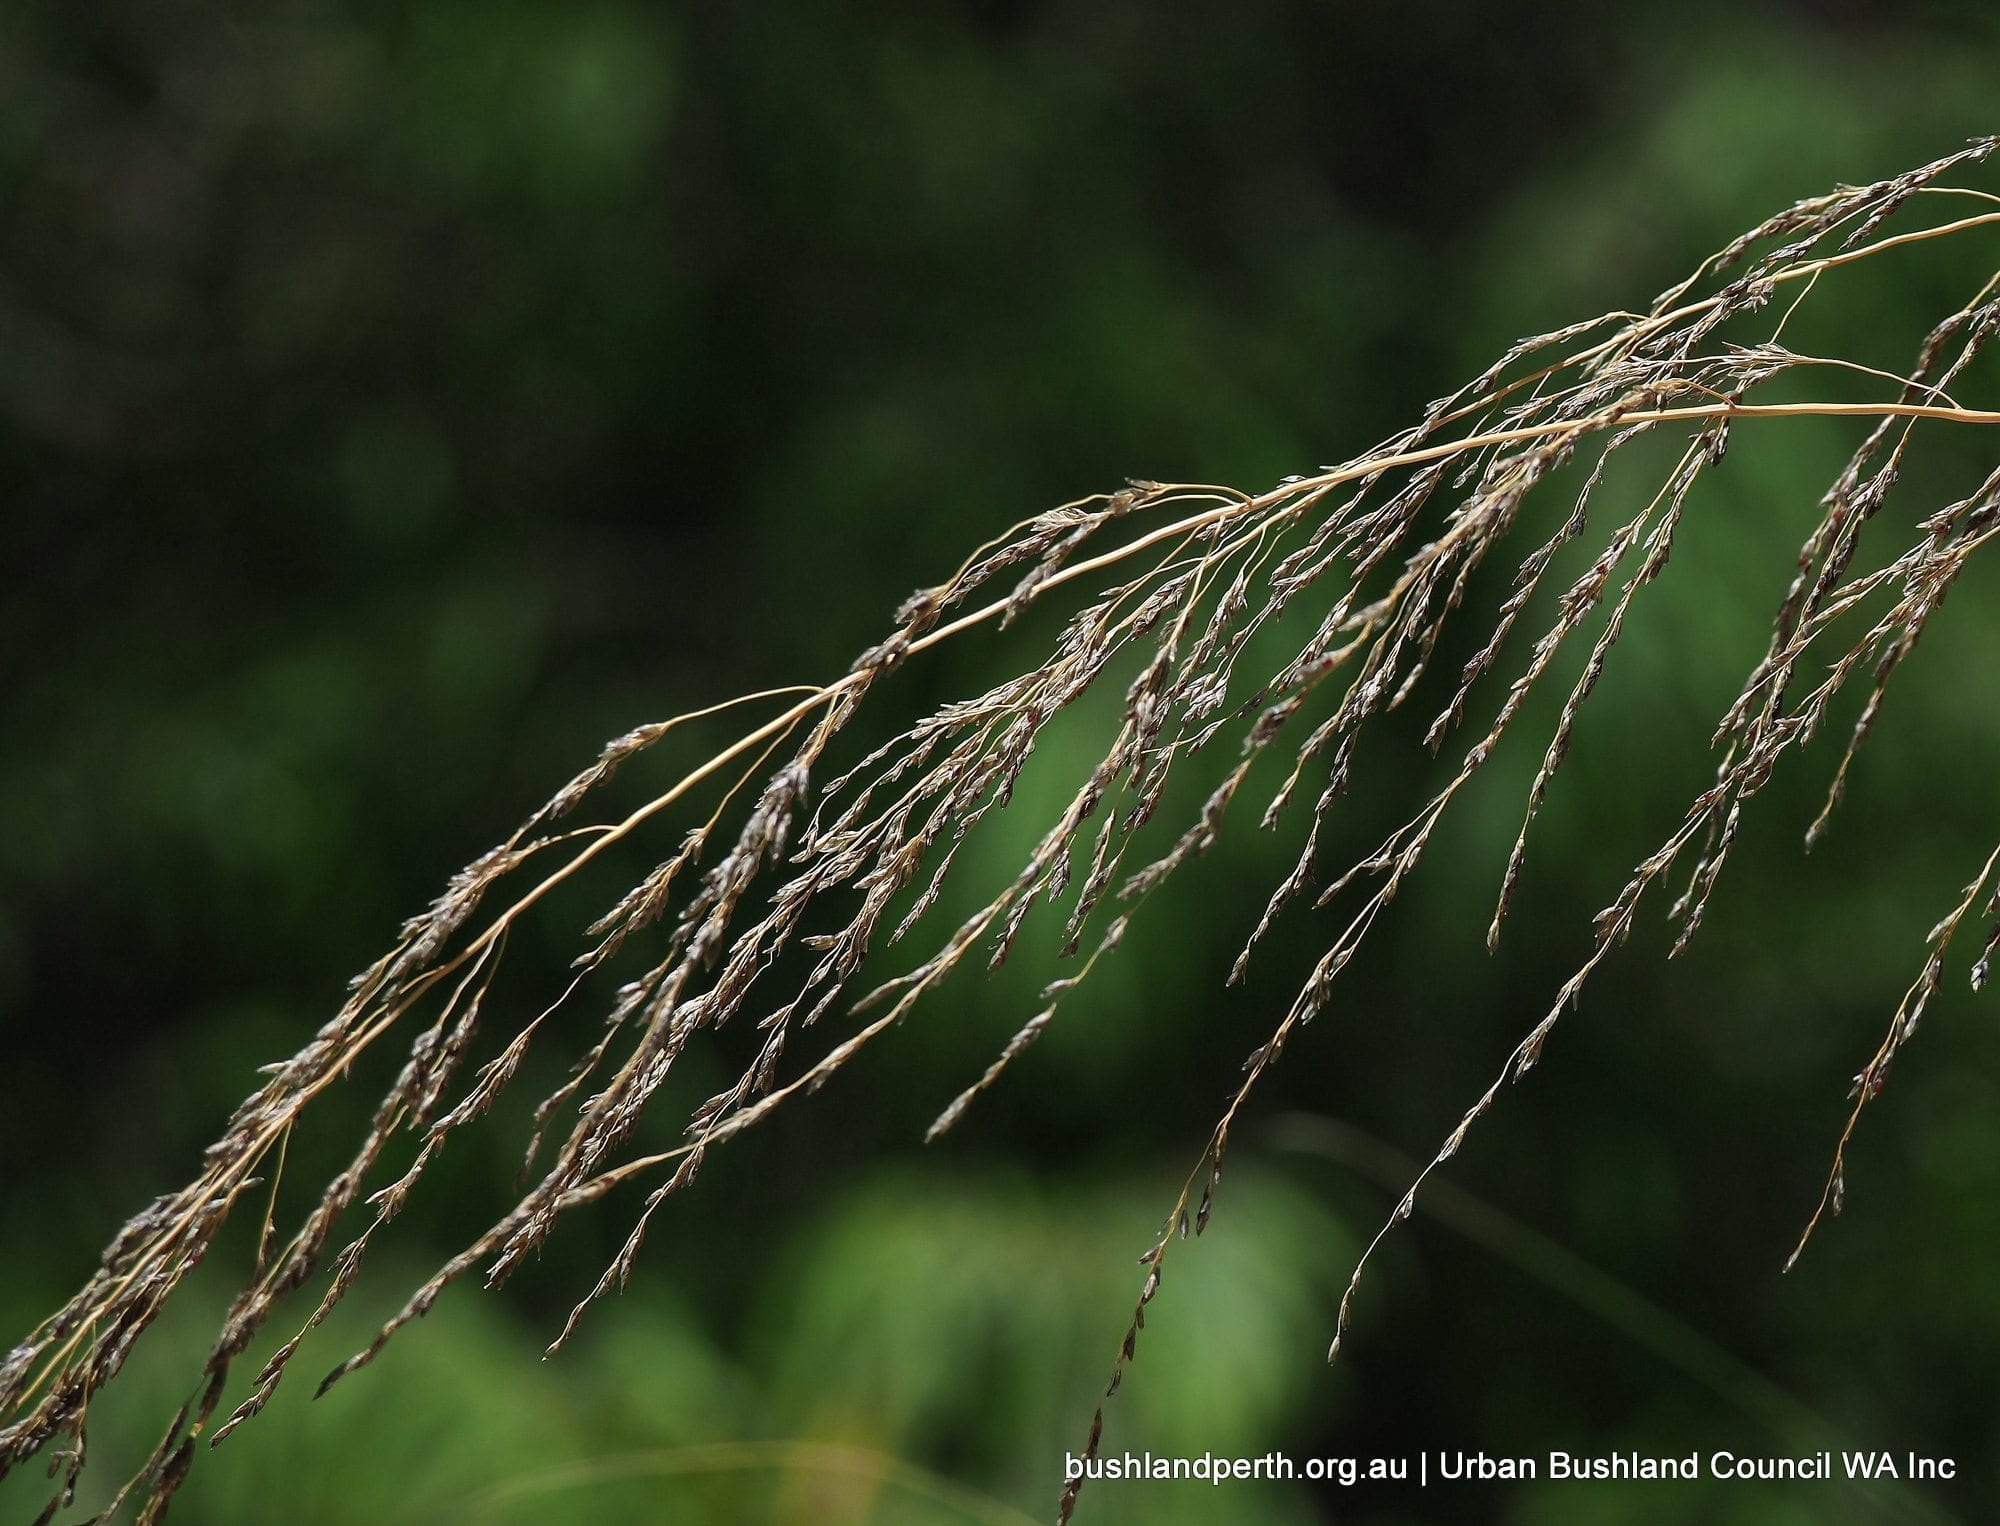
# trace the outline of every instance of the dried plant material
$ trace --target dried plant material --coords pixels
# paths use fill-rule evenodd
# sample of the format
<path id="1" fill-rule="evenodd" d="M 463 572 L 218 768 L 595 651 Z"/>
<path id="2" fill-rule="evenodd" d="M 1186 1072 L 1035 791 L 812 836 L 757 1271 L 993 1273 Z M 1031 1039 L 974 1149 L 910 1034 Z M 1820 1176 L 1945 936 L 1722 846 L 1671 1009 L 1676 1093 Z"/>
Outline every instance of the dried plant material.
<path id="1" fill-rule="evenodd" d="M 370 1243 L 413 1198 L 453 1133 L 483 1121 L 564 1005 L 597 992 L 620 957 L 647 967 L 600 996 L 606 1013 L 559 1087 L 534 1107 L 519 1201 L 419 1288 L 365 1347 L 331 1368 L 320 1391 L 367 1363 L 452 1283 L 478 1269 L 497 1284 L 553 1233 L 562 1214 L 635 1179 L 652 1182 L 626 1242 L 555 1338 L 633 1273 L 648 1223 L 716 1148 L 828 1079 L 966 962 L 996 968 L 1046 922 L 1065 955 L 1091 951 L 936 1119 L 931 1138 L 951 1129 L 1055 1020 L 1163 884 L 1212 847 L 1267 756 L 1266 826 L 1311 800 L 1302 851 L 1251 930 L 1235 974 L 1286 907 L 1319 884 L 1324 826 L 1342 801 L 1367 725 L 1409 698 L 1490 558 L 1513 567 L 1511 591 L 1423 737 L 1436 754 L 1490 689 L 1495 713 L 1419 811 L 1315 892 L 1338 929 L 1243 1074 L 1142 1262 L 1145 1276 L 1106 1386 L 1120 1389 L 1174 1245 L 1210 1226 L 1232 1132 L 1260 1079 L 1337 992 L 1339 978 L 1421 862 L 1445 812 L 1511 733 L 1564 652 L 1584 654 L 1543 749 L 1498 886 L 1489 939 L 1497 940 L 1528 862 L 1529 840 L 1637 600 L 1664 572 L 1700 484 L 1735 441 L 1801 417 L 1856 419 L 1866 436 L 1825 494 L 1763 652 L 1715 730 L 1716 778 L 1597 919 L 1589 955 L 1407 1191 L 1381 1233 L 1407 1218 L 1426 1179 L 1457 1151 L 1509 1081 L 1525 1076 L 1649 892 L 1680 870 L 1675 951 L 1696 934 L 1754 797 L 1857 679 L 1870 691 L 1828 788 L 1830 814 L 1891 683 L 1973 554 L 2000 533 L 2000 469 L 1969 496 L 1918 519 L 1913 543 L 1871 568 L 1856 553 L 1899 478 L 1918 426 L 1992 427 L 2000 414 L 1963 401 L 1970 366 L 2000 326 L 1999 276 L 1922 338 L 1907 375 L 1796 351 L 1780 341 L 1787 320 L 1849 267 L 2000 227 L 1990 194 L 1970 192 L 1983 210 L 1886 234 L 1887 219 L 1946 206 L 1942 177 L 1985 160 L 1991 139 L 1908 174 L 1802 201 L 1735 241 L 1640 314 L 1618 313 L 1525 340 L 1410 428 L 1360 456 L 1257 492 L 1144 482 L 1043 513 L 979 548 L 945 581 L 906 600 L 889 635 L 831 684 L 746 697 L 774 713 L 623 819 L 558 830 L 679 720 L 632 730 L 443 893 L 354 984 L 343 1008 L 236 1110 L 192 1182 L 141 1211 L 117 1235 L 83 1288 L 0 1363 L 0 1474 L 41 1454 L 56 1458 L 53 1514 L 73 1498 L 89 1406 L 236 1209 L 277 1165 L 300 1112 L 374 1046 L 404 1045 L 404 1060 L 347 1160 L 288 1236 L 267 1216 L 260 1252 L 211 1347 L 199 1388 L 120 1499 L 157 1521 L 191 1466 L 198 1436 L 217 1444 L 267 1405 L 308 1336 L 360 1275 Z M 1011 878 L 906 971 L 851 994 L 883 949 L 915 935 L 941 901 L 967 835 L 1009 802 L 1046 728 L 1115 673 L 1130 674 L 1097 753 Z M 1065 586 L 1083 594 L 1040 662 L 977 696 L 942 707 L 816 786 L 879 677 L 978 626 L 1004 627 Z M 659 835 L 658 864 L 592 924 L 570 988 L 472 1068 L 510 929 L 612 846 Z M 694 1108 L 676 1149 L 633 1155 L 636 1127 L 682 1054 L 741 1014 L 756 1030 L 755 1056 L 735 1081 Z M 1966 917 L 2000 915 L 1996 852 L 1933 935 L 1927 963 L 1857 1084 L 1822 1210 L 1838 1211 L 1848 1137 L 1944 976 L 1947 946 Z M 1613 455 L 1662 431 L 1681 448 L 1657 492 L 1592 548 L 1592 506 Z M 1240 755 L 1164 849 L 1132 856 L 1186 757 L 1227 738 Z M 318 1302 L 216 1425 L 231 1370 L 290 1296 L 319 1278 Z M 1876 402 L 1758 401 L 1772 381 L 1834 368 L 1888 389 Z M 1511 638 L 1566 551 L 1584 557 L 1511 680 L 1499 677 Z M 1574 464 L 1582 483 L 1552 534 L 1516 547 L 1525 504 Z M 1299 649 L 1246 676 L 1251 655 L 1288 612 L 1309 632 Z M 1346 1332 L 1372 1243 L 1342 1300 L 1334 1349 Z M 668 823 L 712 783 L 722 794 L 702 818 Z M 815 1060 L 788 1061 L 820 1024 L 836 1030 Z M 1982 985 L 2000 939 L 1997 926 L 1971 970 Z"/>

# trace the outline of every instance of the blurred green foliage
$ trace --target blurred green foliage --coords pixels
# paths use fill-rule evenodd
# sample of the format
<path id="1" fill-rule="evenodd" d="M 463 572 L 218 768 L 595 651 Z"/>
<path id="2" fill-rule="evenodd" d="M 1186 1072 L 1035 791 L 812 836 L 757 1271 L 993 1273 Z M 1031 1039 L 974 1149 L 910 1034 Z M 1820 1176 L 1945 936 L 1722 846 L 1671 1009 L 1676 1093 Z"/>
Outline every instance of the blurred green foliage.
<path id="1" fill-rule="evenodd" d="M 16 6 L 0 16 L 0 474 L 12 576 L 0 609 L 0 1320 L 22 1331 L 78 1283 L 117 1222 L 187 1174 L 260 1063 L 292 1051 L 403 918 L 618 731 L 743 690 L 831 674 L 879 634 L 894 603 L 1011 521 L 1130 476 L 1262 484 L 1372 443 L 1524 333 L 1646 299 L 1745 225 L 1824 186 L 1895 172 L 1989 130 L 2000 29 L 1986 7 L 1684 6 L 1654 16 L 1589 5 L 729 7 L 306 3 L 270 7 Z M 1895 1447 L 1956 1455 L 1962 1477 L 1938 1492 L 1507 1487 L 1340 1496 L 1297 1487 L 1094 1486 L 1080 1520 L 1981 1521 L 2000 1508 L 1999 1297 L 1986 1255 L 2000 1224 L 2000 1039 L 1956 982 L 1861 1138 L 1845 1217 L 1780 1281 L 1859 1067 L 1920 956 L 1922 935 L 1992 842 L 2000 588 L 1984 568 L 1929 635 L 1818 854 L 1796 851 L 1823 775 L 1775 788 L 1693 952 L 1666 968 L 1657 932 L 1607 969 L 1529 1087 L 1509 1095 L 1451 1179 L 1727 1356 L 1721 1378 L 1668 1359 L 1538 1261 L 1419 1214 L 1371 1275 L 1348 1356 L 1320 1363 L 1352 1257 L 1401 1190 L 1269 1122 L 1319 1114 L 1426 1157 L 1579 957 L 1594 913 L 1709 777 L 1706 734 L 1756 652 L 1813 502 L 1854 432 L 1819 420 L 1740 434 L 1582 725 L 1498 957 L 1480 939 L 1534 756 L 1495 762 L 1349 985 L 1261 1094 L 1213 1229 L 1166 1286 L 1108 1426 L 1112 1450 L 1373 1453 Z M 843 1082 L 724 1155 L 656 1227 L 636 1280 L 555 1363 L 535 1357 L 625 1233 L 620 1200 L 578 1218 L 506 1294 L 455 1293 L 369 1372 L 311 1406 L 307 1376 L 195 1472 L 174 1520 L 1040 1520 L 1095 1407 L 1151 1235 L 1235 1071 L 1318 946 L 1313 917 L 1294 914 L 1238 991 L 1221 976 L 1292 845 L 1242 824 L 1147 920 L 1005 1084 L 919 1162 L 921 1129 L 1027 1013 L 1049 960 L 953 987 Z M 1798 341 L 1893 368 L 1992 265 L 1991 243 L 1889 267 L 1802 312 Z M 518 1139 L 468 1147 L 316 1347 L 329 1365 L 504 1201 Z M 141 1453 L 186 1389 L 223 1287 L 149 1339 L 93 1429 L 98 1489 Z M 963 863 L 978 884 L 1008 872 L 1080 751 L 1053 746 Z M 1019 666 L 1020 650 L 983 638 L 907 674 L 881 699 L 914 711 Z M 1388 735 L 1332 850 L 1379 839 L 1408 793 Z M 512 958 L 522 1016 L 568 958 L 583 906 Z M 1917 508 L 1953 491 L 1975 441 L 1906 486 Z M 341 1097 L 295 1171 L 338 1150 Z M 38 1502 L 37 1480 L 10 1479 L 0 1511 Z"/>

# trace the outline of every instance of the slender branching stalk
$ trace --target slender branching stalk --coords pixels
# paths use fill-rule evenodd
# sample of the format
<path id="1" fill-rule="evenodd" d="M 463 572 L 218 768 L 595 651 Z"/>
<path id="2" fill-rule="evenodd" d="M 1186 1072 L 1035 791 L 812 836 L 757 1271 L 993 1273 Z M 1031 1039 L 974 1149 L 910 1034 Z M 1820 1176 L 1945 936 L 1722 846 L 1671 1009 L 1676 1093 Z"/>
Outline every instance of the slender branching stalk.
<path id="1" fill-rule="evenodd" d="M 354 983 L 342 1008 L 237 1108 L 191 1181 L 133 1216 L 80 1290 L 0 1362 L 0 1473 L 46 1452 L 57 1480 L 50 1516 L 74 1497 L 90 1405 L 241 1205 L 264 1214 L 256 1251 L 187 1402 L 113 1503 L 159 1520 L 197 1453 L 258 1413 L 450 1138 L 485 1115 L 565 1008 L 633 962 L 561 1086 L 535 1106 L 519 1198 L 320 1385 L 352 1373 L 472 1270 L 498 1284 L 549 1237 L 564 1213 L 626 1182 L 650 1183 L 627 1241 L 562 1329 L 630 1276 L 651 1218 L 716 1149 L 828 1079 L 968 960 L 999 966 L 1039 905 L 1078 962 L 930 1129 L 951 1129 L 1068 1005 L 1155 888 L 1213 845 L 1261 764 L 1264 825 L 1303 812 L 1303 849 L 1255 923 L 1234 974 L 1285 907 L 1320 882 L 1319 841 L 1347 786 L 1364 730 L 1411 695 L 1489 556 L 1513 564 L 1492 628 L 1456 676 L 1424 740 L 1440 752 L 1490 690 L 1491 710 L 1426 804 L 1313 893 L 1337 930 L 1245 1069 L 1142 1261 L 1144 1279 L 1110 1374 L 1116 1392 L 1175 1244 L 1207 1226 L 1233 1132 L 1263 1077 L 1336 992 L 1338 979 L 1421 861 L 1442 817 L 1487 764 L 1566 649 L 1586 651 L 1547 739 L 1499 885 L 1488 941 L 1497 940 L 1524 868 L 1531 830 L 1635 603 L 1664 571 L 1695 488 L 1733 443 L 1807 418 L 1851 421 L 1859 441 L 1822 498 L 1764 650 L 1716 726 L 1716 775 L 1598 917 L 1589 953 L 1400 1199 L 1384 1235 L 1544 1045 L 1649 897 L 1668 896 L 1677 953 L 1697 931 L 1749 807 L 1785 754 L 1813 737 L 1843 689 L 1868 691 L 1827 796 L 1831 812 L 1892 679 L 1974 553 L 2000 535 L 2000 468 L 1960 500 L 1896 516 L 1894 554 L 1856 555 L 1921 437 L 2000 422 L 1957 394 L 2000 324 L 2000 274 L 1920 337 L 1903 374 L 1786 347 L 1787 323 L 1852 267 L 2000 234 L 2000 196 L 1946 181 L 1988 157 L 1988 139 L 1905 175 L 1804 200 L 1744 234 L 1641 312 L 1616 312 L 1523 341 L 1407 429 L 1359 456 L 1261 491 L 1141 482 L 1040 514 L 980 547 L 948 578 L 905 602 L 889 635 L 830 684 L 766 692 L 628 733 L 449 886 Z M 1114 672 L 1132 672 L 1100 750 L 1012 877 L 908 970 L 864 986 L 884 948 L 925 926 L 968 833 L 1009 799 L 1044 729 Z M 971 698 L 942 706 L 818 785 L 835 743 L 887 675 L 938 644 L 1015 618 L 1072 585 L 1082 598 L 1038 663 Z M 614 846 L 651 843 L 658 864 L 591 926 L 572 982 L 555 1004 L 509 1034 L 480 1032 L 511 930 Z M 347 1161 L 288 1232 L 259 1176 L 280 1164 L 300 1113 L 377 1043 L 400 1046 L 401 1064 Z M 1966 917 L 2000 912 L 1996 847 L 1931 938 L 1927 962 L 1856 1085 L 1820 1213 L 1839 1210 L 1850 1135 L 1943 978 L 1948 945 Z M 756 1028 L 755 1054 L 736 1081 L 696 1107 L 674 1149 L 636 1154 L 635 1128 L 683 1052 L 740 1014 Z M 623 818 L 568 828 L 617 770 L 685 722 L 741 707 L 754 716 L 735 740 Z M 1604 533 L 1590 515 L 1611 458 L 1654 435 L 1679 446 L 1659 489 Z M 1134 854 L 1184 760 L 1213 744 L 1237 754 L 1179 835 Z M 320 1296 L 225 1414 L 231 1370 L 289 1298 L 311 1283 Z M 1513 631 L 1566 553 L 1583 560 L 1509 681 L 1496 676 Z M 1873 400 L 1787 400 L 1774 381 L 1859 375 Z M 1568 513 L 1514 551 L 1525 502 L 1562 491 Z M 1379 1234 L 1354 1269 L 1332 1341 L 1337 1351 Z M 788 1064 L 787 1050 L 848 1018 L 815 1059 Z M 1277 661 L 1261 655 L 1288 630 L 1308 634 Z M 1993 964 L 1997 930 L 1972 965 L 1975 989 Z"/>

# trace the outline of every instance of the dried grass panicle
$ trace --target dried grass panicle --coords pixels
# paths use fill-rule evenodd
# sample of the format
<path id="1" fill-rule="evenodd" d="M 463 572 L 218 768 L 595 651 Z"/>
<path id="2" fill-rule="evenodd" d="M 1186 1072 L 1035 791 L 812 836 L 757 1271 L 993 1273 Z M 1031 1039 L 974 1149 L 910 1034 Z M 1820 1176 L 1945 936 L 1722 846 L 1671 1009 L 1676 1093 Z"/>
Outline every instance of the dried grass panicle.
<path id="1" fill-rule="evenodd" d="M 1524 1075 L 1651 890 L 1678 874 L 1676 950 L 1698 929 L 1752 799 L 1858 678 L 1870 688 L 1827 793 L 1830 813 L 1894 676 L 1974 553 L 2000 533 L 2000 469 L 1967 498 L 1917 518 L 1914 541 L 1876 566 L 1858 562 L 1860 539 L 1897 484 L 1919 424 L 2000 424 L 1952 394 L 2000 325 L 1999 275 L 1923 336 L 1906 375 L 1798 352 L 1783 341 L 1791 315 L 1855 264 L 1995 231 L 1994 195 L 1943 179 L 1987 158 L 1991 139 L 1905 175 L 1800 201 L 1732 243 L 1640 313 L 1613 313 L 1526 340 L 1375 450 L 1258 492 L 1145 482 L 1052 509 L 988 543 L 900 608 L 894 630 L 833 683 L 734 700 L 772 713 L 622 820 L 565 826 L 621 767 L 692 716 L 632 730 L 450 886 L 354 984 L 342 1009 L 236 1111 L 192 1182 L 132 1218 L 79 1293 L 0 1362 L 0 1473 L 44 1453 L 56 1458 L 54 1511 L 73 1496 L 91 1401 L 284 1148 L 299 1112 L 373 1046 L 403 1043 L 405 1058 L 348 1160 L 289 1236 L 268 1227 L 187 1405 L 119 1499 L 158 1519 L 207 1433 L 217 1442 L 268 1404 L 311 1329 L 352 1285 L 374 1236 L 408 1202 L 451 1135 L 483 1118 L 569 1001 L 644 949 L 648 968 L 618 984 L 562 1085 L 535 1105 L 518 1201 L 321 1384 L 350 1373 L 475 1268 L 498 1283 L 553 1232 L 562 1214 L 629 1180 L 653 1181 L 629 1238 L 561 1331 L 631 1274 L 649 1220 L 712 1150 L 826 1080 L 967 960 L 1002 964 L 1040 906 L 1050 908 L 1066 955 L 1091 950 L 931 1127 L 941 1134 L 1042 1034 L 1163 883 L 1215 843 L 1260 761 L 1281 759 L 1260 816 L 1269 827 L 1310 797 L 1302 851 L 1250 931 L 1234 974 L 1285 907 L 1319 882 L 1323 828 L 1344 794 L 1366 725 L 1409 698 L 1489 557 L 1512 562 L 1510 591 L 1423 737 L 1434 754 L 1460 729 L 1565 550 L 1588 543 L 1599 486 L 1614 455 L 1664 430 L 1683 446 L 1655 496 L 1603 535 L 1443 784 L 1418 812 L 1316 892 L 1339 928 L 1245 1069 L 1155 1241 L 1106 1392 L 1119 1389 L 1174 1244 L 1209 1224 L 1232 1130 L 1260 1078 L 1338 988 L 1338 978 L 1421 860 L 1445 811 L 1496 751 L 1565 651 L 1585 648 L 1537 767 L 1498 885 L 1489 938 L 1498 939 L 1526 862 L 1529 838 L 1637 599 L 1664 571 L 1697 483 L 1722 461 L 1735 433 L 1810 415 L 1864 420 L 1865 437 L 1824 495 L 1763 653 L 1718 724 L 1716 777 L 1597 919 L 1589 954 L 1397 1205 L 1386 1234 L 1512 1080 Z M 1012 878 L 908 970 L 853 996 L 874 955 L 926 925 L 968 832 L 1007 802 L 1047 726 L 1117 670 L 1131 675 L 1101 750 Z M 941 707 L 814 790 L 834 744 L 883 674 L 983 623 L 1005 626 L 1062 586 L 1089 590 L 1039 663 L 975 697 Z M 461 1084 L 510 929 L 609 848 L 664 833 L 659 863 L 592 925 L 569 990 L 496 1046 Z M 695 1108 L 676 1149 L 632 1156 L 638 1121 L 689 1045 L 749 1009 L 756 1053 L 737 1080 Z M 1967 916 L 2000 915 L 1999 848 L 1932 936 L 1930 957 L 1856 1086 L 1822 1210 L 1839 1209 L 1846 1142 L 1943 977 L 1947 944 Z M 1127 863 L 1185 758 L 1229 735 L 1240 755 L 1162 852 Z M 291 1295 L 324 1274 L 322 1296 L 217 1427 L 231 1369 Z M 1774 379 L 1839 370 L 1889 388 L 1876 402 L 1757 401 Z M 1539 542 L 1511 549 L 1527 501 L 1580 461 L 1581 487 Z M 1299 648 L 1248 677 L 1240 670 L 1288 612 L 1310 631 Z M 815 1059 L 788 1065 L 789 1049 L 838 1010 L 853 1020 Z M 711 782 L 721 798 L 676 827 L 663 820 Z M 1333 1347 L 1346 1332 L 1371 1243 L 1343 1297 Z M 371 1189 L 393 1144 L 408 1135 L 408 1163 Z M 1996 928 L 1971 968 L 1981 986 L 2000 938 Z M 373 1210 L 341 1245 L 335 1231 L 362 1208 Z"/>

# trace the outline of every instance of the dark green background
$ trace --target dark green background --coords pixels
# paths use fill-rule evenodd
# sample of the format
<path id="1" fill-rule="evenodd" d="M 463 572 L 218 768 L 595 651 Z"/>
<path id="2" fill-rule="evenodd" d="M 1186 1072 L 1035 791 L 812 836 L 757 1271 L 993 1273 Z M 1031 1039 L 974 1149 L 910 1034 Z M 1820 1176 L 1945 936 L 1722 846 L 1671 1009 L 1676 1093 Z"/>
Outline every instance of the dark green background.
<path id="1" fill-rule="evenodd" d="M 1008 523 L 1132 476 L 1261 485 L 1361 451 L 1528 332 L 1649 297 L 1748 224 L 1803 195 L 1901 170 L 1991 130 L 2000 33 L 1989 7 L 1606 5 L 551 5 L 487 3 L 10 6 L 0 22 L 0 1330 L 22 1331 L 77 1284 L 123 1216 L 185 1178 L 260 1064 L 296 1049 L 398 924 L 619 731 L 752 688 L 829 677 L 882 632 L 896 603 Z M 1318 1454 L 1914 1450 L 1958 1459 L 1945 1489 L 1494 1487 L 1339 1496 L 1271 1486 L 1093 1486 L 1080 1521 L 1981 1521 L 2000 1511 L 1999 1040 L 1956 974 L 1856 1148 L 1846 1217 L 1778 1277 L 1823 1176 L 1847 1087 L 1995 829 L 2000 584 L 1975 568 L 1900 683 L 1826 846 L 1798 853 L 1834 750 L 1795 759 L 1758 813 L 1694 951 L 1669 967 L 1657 918 L 1604 971 L 1554 1044 L 1372 1271 L 1342 1364 L 1320 1360 L 1354 1255 L 1402 1190 L 1393 1154 L 1427 1156 L 1588 949 L 1588 922 L 1709 776 L 1706 736 L 1748 664 L 1853 427 L 1803 421 L 1741 430 L 1585 720 L 1498 957 L 1481 936 L 1549 711 L 1470 797 L 1335 1002 L 1257 1097 L 1210 1235 L 1176 1262 L 1106 1432 L 1109 1450 Z M 456 1149 L 268 1413 L 195 1469 L 176 1521 L 1045 1519 L 1110 1364 L 1148 1242 L 1234 1078 L 1329 931 L 1295 911 L 1242 988 L 1221 977 L 1296 840 L 1258 837 L 1248 810 L 957 1134 L 926 1151 L 921 1129 L 1027 1014 L 1057 940 L 1035 924 L 1001 980 L 966 974 L 823 1093 L 728 1152 L 658 1218 L 636 1281 L 552 1364 L 535 1358 L 625 1233 L 630 1199 L 581 1213 L 503 1294 L 458 1290 L 367 1373 L 310 1406 L 315 1375 L 502 1206 L 520 1139 L 506 1125 Z M 1819 341 L 1895 369 L 1996 262 L 1989 230 L 1824 294 Z M 209 1266 L 92 1418 L 101 1490 L 171 1414 L 227 1287 Z M 936 653 L 879 698 L 906 717 L 1039 658 L 1037 624 Z M 1087 716 L 1052 745 L 963 872 L 997 887 L 1088 752 Z M 495 1014 L 525 1020 L 638 854 L 513 947 Z M 1361 851 L 1407 811 L 1409 736 L 1385 729 L 1334 847 Z M 1932 508 L 1992 447 L 1940 434 L 1883 534 Z M 292 1166 L 329 1162 L 369 1099 L 357 1082 Z M 583 1007 L 526 1085 L 556 1078 L 596 1021 Z M 32 1515 L 40 1480 L 10 1479 L 0 1511 Z M 1990 355 L 1960 393 L 1993 404 Z"/>

